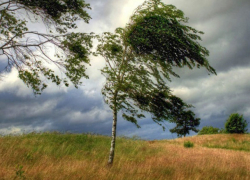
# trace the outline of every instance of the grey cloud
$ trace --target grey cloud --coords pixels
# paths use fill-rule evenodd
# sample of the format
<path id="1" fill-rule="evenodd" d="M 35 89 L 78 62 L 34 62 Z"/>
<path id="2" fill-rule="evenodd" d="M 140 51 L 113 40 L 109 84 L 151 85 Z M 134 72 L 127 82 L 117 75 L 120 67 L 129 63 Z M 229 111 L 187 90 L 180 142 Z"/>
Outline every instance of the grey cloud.
<path id="1" fill-rule="evenodd" d="M 234 1 L 235 0 L 205 1 L 200 1 L 196 0 L 186 1 L 181 0 L 179 1 L 169 1 L 165 3 L 176 4 L 179 9 L 183 10 L 187 17 L 189 17 L 189 25 L 205 32 L 205 34 L 201 36 L 203 40 L 201 43 L 203 45 L 210 51 L 209 61 L 214 68 L 218 71 L 226 71 L 234 66 L 242 67 L 243 66 L 249 65 L 249 60 L 250 52 L 249 50 L 250 44 L 247 37 L 250 37 L 250 26 L 249 22 L 250 12 L 250 2 L 246 0 Z"/>
<path id="2" fill-rule="evenodd" d="M 84 31 L 91 32 L 95 31 L 93 32 L 100 34 L 100 33 L 109 31 L 113 32 L 116 28 L 121 26 L 125 26 L 125 24 L 118 18 L 121 16 L 123 7 L 129 0 L 123 1 L 125 0 L 108 0 L 104 1 L 100 0 L 90 1 L 85 1 L 91 4 L 92 10 L 89 11 L 89 13 L 92 18 L 89 25 L 81 23 L 80 21 L 79 24 L 80 30 L 84 29 Z M 131 13 L 134 12 L 132 8 Z"/>
<path id="3" fill-rule="evenodd" d="M 218 1 L 214 0 L 206 1 L 192 0 L 188 1 L 182 0 L 174 1 L 176 0 L 171 0 L 165 1 L 167 0 L 163 1 L 168 4 L 172 4 L 176 6 L 176 7 L 184 12 L 186 16 L 190 18 L 189 22 L 192 24 L 198 24 L 215 19 L 218 17 L 229 16 L 233 15 L 239 12 L 241 8 L 242 9 L 246 8 L 250 6 L 250 2 L 247 0 L 240 0 L 236 1 L 232 0 L 222 0 Z"/>
<path id="4" fill-rule="evenodd" d="M 74 91 L 64 94 L 58 94 L 48 95 L 44 94 L 40 97 L 27 97 L 23 98 L 7 93 L 1 93 L 1 98 L 0 109 L 1 119 L 0 121 L 1 125 L 0 129 L 5 128 L 12 126 L 28 126 L 31 130 L 30 126 L 35 129 L 37 126 L 41 126 L 46 123 L 50 123 L 51 129 L 57 130 L 72 131 L 76 131 L 81 129 L 78 128 L 74 129 L 74 127 L 79 126 L 84 126 L 88 127 L 95 123 L 100 124 L 104 122 L 110 117 L 105 114 L 105 116 L 97 112 L 105 113 L 106 110 L 103 107 L 102 99 L 95 100 L 93 99 L 91 100 L 86 96 L 79 91 L 73 90 Z M 81 130 L 90 131 L 91 131 L 91 127 L 87 130 L 84 128 Z M 97 116 L 93 116 L 94 113 Z M 76 119 L 81 118 L 83 119 Z"/>
<path id="5" fill-rule="evenodd" d="M 248 23 L 250 15 L 250 2 L 245 0 L 235 1 L 231 0 L 223 1 L 199 1 L 193 0 L 191 1 L 178 1 L 176 2 L 178 8 L 182 9 L 190 19 L 190 25 L 205 32 L 205 34 L 200 36 L 204 39 L 201 44 L 207 48 L 210 52 L 208 59 L 211 65 L 216 69 L 217 73 L 228 72 L 232 69 L 235 68 L 249 67 L 250 63 L 250 44 L 247 37 L 250 37 L 250 24 Z M 176 72 L 182 77 L 179 79 L 173 78 L 172 86 L 176 84 L 188 85 L 193 87 L 200 86 L 198 83 L 200 79 L 209 78 L 213 77 L 213 75 L 209 76 L 207 72 L 204 68 L 191 70 L 187 68 L 176 69 Z M 167 1 L 170 3 L 175 3 L 174 1 Z"/>

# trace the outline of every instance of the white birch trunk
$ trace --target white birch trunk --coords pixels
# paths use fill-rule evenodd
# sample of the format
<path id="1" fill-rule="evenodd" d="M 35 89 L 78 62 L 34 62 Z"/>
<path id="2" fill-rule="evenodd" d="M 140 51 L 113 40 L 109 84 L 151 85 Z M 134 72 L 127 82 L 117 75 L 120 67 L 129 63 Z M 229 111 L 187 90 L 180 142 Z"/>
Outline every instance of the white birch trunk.
<path id="1" fill-rule="evenodd" d="M 113 115 L 113 119 L 112 132 L 112 136 L 111 145 L 109 157 L 108 164 L 112 165 L 114 157 L 115 151 L 115 147 L 116 135 L 117 119 L 117 113 L 116 100 L 116 96 L 115 94 L 114 100 Z"/>

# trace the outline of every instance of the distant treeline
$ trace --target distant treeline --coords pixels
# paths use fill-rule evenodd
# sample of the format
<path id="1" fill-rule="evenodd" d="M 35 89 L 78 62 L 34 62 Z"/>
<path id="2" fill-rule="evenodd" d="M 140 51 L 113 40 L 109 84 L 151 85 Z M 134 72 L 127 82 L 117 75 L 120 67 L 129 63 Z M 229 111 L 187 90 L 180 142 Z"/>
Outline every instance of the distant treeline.
<path id="1" fill-rule="evenodd" d="M 206 126 L 201 129 L 198 134 L 199 135 L 210 134 L 214 134 L 231 133 L 235 133 L 240 134 L 247 133 L 248 129 L 247 128 L 248 123 L 243 117 L 243 115 L 239 115 L 238 113 L 234 113 L 232 114 L 231 114 L 225 123 L 225 128 L 223 129 L 222 127 L 221 129 L 210 126 Z"/>

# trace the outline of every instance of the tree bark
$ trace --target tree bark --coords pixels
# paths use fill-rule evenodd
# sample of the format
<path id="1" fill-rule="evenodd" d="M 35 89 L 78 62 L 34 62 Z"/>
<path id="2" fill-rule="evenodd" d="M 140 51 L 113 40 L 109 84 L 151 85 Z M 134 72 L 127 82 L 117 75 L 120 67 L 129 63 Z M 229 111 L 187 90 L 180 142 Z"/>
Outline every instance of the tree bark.
<path id="1" fill-rule="evenodd" d="M 108 164 L 111 165 L 113 164 L 113 162 L 115 151 L 115 147 L 116 135 L 117 119 L 117 109 L 116 98 L 117 94 L 115 94 L 114 100 L 113 115 L 113 119 L 112 132 L 112 136 L 111 145 L 109 157 Z"/>

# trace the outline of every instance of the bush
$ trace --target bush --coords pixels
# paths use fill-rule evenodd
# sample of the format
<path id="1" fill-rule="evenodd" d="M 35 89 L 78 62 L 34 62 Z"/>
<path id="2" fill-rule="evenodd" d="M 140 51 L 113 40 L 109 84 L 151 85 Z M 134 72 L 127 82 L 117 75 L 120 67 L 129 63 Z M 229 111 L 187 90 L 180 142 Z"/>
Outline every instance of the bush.
<path id="1" fill-rule="evenodd" d="M 217 128 L 210 126 L 206 126 L 204 127 L 199 131 L 198 135 L 211 134 L 216 134 L 220 133 L 220 129 L 218 128 Z"/>
<path id="2" fill-rule="evenodd" d="M 185 141 L 187 142 L 184 142 L 184 147 L 189 148 L 193 147 L 195 145 L 191 142 L 189 141 Z"/>
<path id="3" fill-rule="evenodd" d="M 239 133 L 237 134 L 245 133 L 247 132 L 247 128 L 246 130 L 248 124 L 246 120 L 243 117 L 243 115 L 239 115 L 238 113 L 234 113 L 230 115 L 225 124 L 225 129 L 227 133 Z"/>

